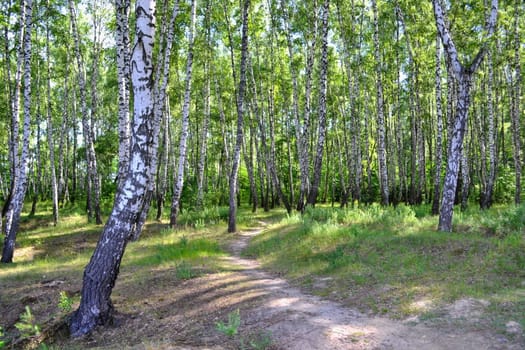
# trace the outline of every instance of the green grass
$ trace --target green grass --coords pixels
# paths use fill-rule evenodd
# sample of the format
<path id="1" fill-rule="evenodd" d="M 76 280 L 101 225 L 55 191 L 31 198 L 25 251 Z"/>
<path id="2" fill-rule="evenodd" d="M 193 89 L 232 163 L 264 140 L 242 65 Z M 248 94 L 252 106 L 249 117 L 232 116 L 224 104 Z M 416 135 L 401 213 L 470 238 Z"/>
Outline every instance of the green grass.
<path id="1" fill-rule="evenodd" d="M 496 207 L 483 213 L 473 207 L 465 212 L 455 212 L 454 233 L 436 233 L 437 217 L 429 216 L 429 206 L 410 207 L 402 205 L 386 208 L 376 205 L 348 209 L 322 207 L 308 208 L 304 215 L 296 214 L 288 215 L 282 210 L 252 213 L 246 208 L 238 211 L 238 229 L 244 229 L 262 225 L 261 221 L 269 225 L 264 233 L 254 238 L 244 255 L 259 258 L 267 268 L 280 273 L 318 295 L 333 298 L 353 307 L 398 318 L 420 315 L 420 319 L 433 321 L 443 315 L 443 308 L 456 300 L 469 297 L 491 301 L 481 323 L 502 331 L 510 319 L 525 327 L 525 206 Z M 103 227 L 88 221 L 82 211 L 73 206 L 63 209 L 58 227 L 52 226 L 50 206 L 40 205 L 40 211 L 33 217 L 23 216 L 14 263 L 0 266 L 0 299 L 4 305 L 18 305 L 23 312 L 23 298 L 42 289 L 42 280 L 66 280 L 64 287 L 51 296 L 49 304 L 42 302 L 30 305 L 39 322 L 45 323 L 47 317 L 60 314 L 59 291 L 67 290 L 74 308 L 78 305 L 82 271 L 92 253 Z M 119 309 L 130 312 L 143 303 L 142 294 L 128 295 L 126 286 L 145 289 L 168 274 L 170 278 L 161 280 L 164 287 L 174 288 L 168 283 L 178 283 L 214 271 L 229 271 L 222 258 L 225 254 L 221 247 L 234 236 L 226 232 L 227 208 L 214 207 L 198 211 L 186 211 L 181 214 L 178 228 L 166 229 L 166 223 L 148 222 L 139 240 L 128 245 L 123 261 L 118 285 L 122 286 Z M 0 327 L 14 326 L 0 322 Z"/>
<path id="2" fill-rule="evenodd" d="M 59 223 L 56 227 L 52 225 L 52 212 L 49 203 L 41 203 L 35 216 L 28 217 L 27 210 L 23 213 L 15 251 L 14 263 L 0 265 L 0 310 L 13 314 L 0 321 L 0 327 L 8 330 L 4 337 L 8 343 L 18 336 L 14 325 L 20 313 L 26 305 L 30 305 L 38 324 L 46 324 L 64 313 L 61 302 L 61 295 L 68 295 L 68 306 L 74 309 L 78 306 L 83 270 L 92 254 L 103 227 L 88 221 L 82 210 L 73 206 L 65 208 L 61 211 Z M 131 285 L 135 289 L 126 296 L 126 304 L 119 304 L 122 310 L 132 310 L 134 302 L 143 303 L 143 297 L 139 288 L 151 288 L 152 281 L 163 279 L 165 284 L 169 281 L 181 281 L 197 277 L 208 272 L 222 271 L 224 267 L 221 258 L 225 255 L 220 245 L 232 235 L 226 234 L 227 208 L 212 208 L 199 212 L 185 212 L 182 217 L 184 225 L 168 230 L 166 222 L 147 222 L 139 240 L 128 244 L 122 263 L 119 285 Z M 239 214 L 241 225 L 247 226 L 252 225 L 253 218 L 250 212 L 240 209 Z M 58 289 L 44 287 L 46 281 L 59 282 Z M 199 219 L 203 225 L 198 225 Z M 32 295 L 39 295 L 38 299 Z"/>
<path id="3" fill-rule="evenodd" d="M 524 312 L 525 275 L 524 206 L 518 207 L 495 208 L 487 212 L 481 212 L 473 209 L 455 216 L 455 233 L 436 232 L 437 218 L 427 214 L 430 210 L 426 206 L 413 209 L 406 206 L 383 208 L 377 205 L 372 205 L 355 209 L 309 208 L 303 216 L 295 215 L 285 218 L 254 239 L 245 254 L 257 257 L 268 267 L 285 275 L 320 295 L 328 295 L 356 307 L 401 318 L 425 312 L 428 305 L 434 310 L 458 299 L 468 297 L 486 299 L 491 302 L 491 312 L 500 313 L 499 318 L 512 319 L 525 326 Z M 487 318 L 499 319 L 494 314 Z"/>

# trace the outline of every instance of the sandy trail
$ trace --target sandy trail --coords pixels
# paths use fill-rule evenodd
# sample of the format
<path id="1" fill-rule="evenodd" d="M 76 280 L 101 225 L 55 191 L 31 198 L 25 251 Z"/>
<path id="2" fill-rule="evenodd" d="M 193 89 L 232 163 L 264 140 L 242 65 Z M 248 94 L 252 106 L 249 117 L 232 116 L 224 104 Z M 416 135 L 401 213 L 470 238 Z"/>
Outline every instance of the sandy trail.
<path id="1" fill-rule="evenodd" d="M 486 331 L 474 332 L 473 331 L 442 329 L 379 317 L 372 317 L 342 306 L 335 302 L 324 300 L 318 297 L 306 294 L 291 285 L 285 280 L 263 271 L 257 261 L 242 258 L 241 253 L 247 246 L 251 238 L 262 232 L 263 227 L 239 233 L 229 248 L 231 256 L 226 258 L 229 263 L 239 267 L 239 272 L 251 283 L 250 292 L 265 297 L 250 310 L 243 310 L 243 324 L 270 332 L 275 345 L 279 349 L 295 349 L 299 350 L 316 349 L 440 349 L 473 349 L 477 350 L 500 349 L 523 349 L 521 344 L 512 344 L 504 337 L 486 333 Z"/>

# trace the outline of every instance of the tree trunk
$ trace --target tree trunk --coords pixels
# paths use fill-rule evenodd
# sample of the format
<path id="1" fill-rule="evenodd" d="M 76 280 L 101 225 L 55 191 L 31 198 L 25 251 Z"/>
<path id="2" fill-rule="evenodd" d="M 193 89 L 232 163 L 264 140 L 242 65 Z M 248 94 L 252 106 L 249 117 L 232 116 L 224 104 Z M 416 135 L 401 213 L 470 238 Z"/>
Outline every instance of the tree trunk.
<path id="1" fill-rule="evenodd" d="M 468 112 L 470 101 L 470 91 L 473 75 L 481 63 L 486 51 L 486 40 L 471 64 L 467 67 L 464 67 L 459 60 L 457 49 L 448 29 L 445 16 L 439 0 L 433 0 L 434 13 L 438 32 L 446 52 L 451 69 L 459 83 L 459 93 L 456 111 L 451 134 L 449 141 L 446 173 L 444 183 L 438 230 L 448 232 L 452 231 L 452 223 L 453 207 L 455 198 L 458 174 L 463 146 L 463 141 L 467 123 Z M 497 16 L 498 0 L 492 0 L 491 11 L 486 26 L 486 35 L 491 36 L 494 30 Z"/>
<path id="2" fill-rule="evenodd" d="M 94 129 L 98 111 L 98 91 L 97 86 L 99 78 L 99 64 L 101 47 L 100 36 L 101 27 L 100 18 L 97 10 L 99 10 L 97 2 L 94 2 L 94 6 L 92 15 L 93 25 L 92 31 L 93 33 L 93 43 L 90 81 L 91 85 L 91 92 L 90 119 L 88 123 L 90 126 L 88 129 L 90 142 L 93 149 L 89 151 L 91 155 L 90 165 L 88 162 L 88 170 L 93 190 L 94 212 L 95 221 L 97 225 L 101 225 L 102 223 L 100 203 L 101 191 L 101 179 L 98 173 L 98 169 L 96 161 L 96 155 L 94 147 L 95 137 Z"/>
<path id="3" fill-rule="evenodd" d="M 461 157 L 461 211 L 466 211 L 468 204 L 468 200 L 470 185 L 470 177 L 469 154 L 469 143 L 467 142 L 463 149 Z M 468 130 L 468 124 L 466 127 L 465 134 Z"/>
<path id="4" fill-rule="evenodd" d="M 66 57 L 64 81 L 63 99 L 62 124 L 58 149 L 58 194 L 60 205 L 64 206 L 68 199 L 66 195 L 67 191 L 67 157 L 69 149 L 68 145 L 69 143 L 68 131 L 69 127 L 69 103 L 70 105 L 69 96 L 69 50 L 66 48 Z"/>
<path id="5" fill-rule="evenodd" d="M 313 179 L 311 188 L 308 194 L 308 198 L 307 203 L 314 206 L 316 202 L 321 180 L 322 166 L 324 148 L 327 131 L 326 132 L 327 118 L 327 90 L 328 60 L 328 32 L 329 4 L 329 0 L 325 0 L 323 4 L 322 20 L 321 48 L 321 52 L 319 92 L 319 100 L 318 104 L 319 114 L 318 137 L 315 161 L 314 160 Z"/>
<path id="6" fill-rule="evenodd" d="M 493 94 L 494 77 L 493 66 L 492 52 L 488 50 L 487 57 L 487 67 L 488 71 L 487 78 L 487 90 L 486 94 L 487 98 L 487 137 L 481 141 L 481 147 L 485 148 L 485 142 L 487 142 L 489 157 L 488 168 L 488 173 L 484 182 L 483 191 L 480 195 L 480 209 L 489 209 L 492 205 L 494 186 L 496 178 L 497 162 L 496 148 L 497 140 L 496 141 L 497 133 L 495 125 Z"/>
<path id="7" fill-rule="evenodd" d="M 11 198 L 6 215 L 5 234 L 4 245 L 0 262 L 5 263 L 12 263 L 16 238 L 20 221 L 20 217 L 27 187 L 31 125 L 31 54 L 32 44 L 31 40 L 32 28 L 32 8 L 33 4 L 32 0 L 25 0 L 22 4 L 21 14 L 24 18 L 22 22 L 24 29 L 20 32 L 24 34 L 19 39 L 23 42 L 19 47 L 22 53 L 19 57 L 23 58 L 23 71 L 24 83 L 24 119 L 22 143 L 22 152 L 20 156 L 16 153 L 13 153 L 13 162 L 18 165 L 15 169 L 15 178 L 11 192 Z M 18 138 L 13 139 L 13 146 L 18 144 Z M 18 108 L 13 108 L 13 113 L 18 113 Z M 18 120 L 18 115 L 13 116 L 13 121 Z"/>
<path id="8" fill-rule="evenodd" d="M 243 129 L 244 125 L 243 121 L 244 113 L 244 101 L 246 85 L 246 73 L 248 54 L 248 20 L 250 0 L 244 0 L 243 4 L 242 19 L 241 55 L 240 70 L 240 76 L 236 99 L 237 111 L 237 121 L 236 142 L 233 155 L 231 171 L 229 178 L 229 209 L 228 232 L 232 233 L 236 231 L 237 195 L 237 188 L 238 172 L 240 164 L 240 156 L 243 139 Z M 231 41 L 230 45 L 234 45 Z"/>
<path id="9" fill-rule="evenodd" d="M 130 0 L 115 0 L 116 26 L 115 36 L 117 69 L 118 91 L 119 95 L 118 100 L 119 140 L 118 158 L 119 162 L 118 169 L 118 183 L 124 182 L 125 174 L 128 169 L 130 153 L 131 124 L 129 107 L 130 99 L 130 65 L 130 43 L 129 22 Z"/>
<path id="10" fill-rule="evenodd" d="M 184 172 L 186 160 L 187 146 L 187 141 L 189 133 L 189 120 L 192 78 L 193 58 L 193 53 L 195 30 L 196 12 L 197 0 L 192 0 L 191 11 L 191 23 L 188 35 L 188 52 L 186 66 L 185 89 L 184 99 L 182 113 L 182 120 L 181 133 L 179 147 L 179 154 L 177 170 L 174 185 L 171 207 L 170 220 L 169 226 L 172 227 L 176 226 L 180 205 L 180 199 L 182 192 L 184 181 Z"/>
<path id="11" fill-rule="evenodd" d="M 447 165 L 443 189 L 442 201 L 440 213 L 438 230 L 442 231 L 449 232 L 452 230 L 452 222 L 453 208 L 455 197 L 461 158 L 463 147 L 463 141 L 466 129 L 467 118 L 470 101 L 471 74 L 465 74 L 459 78 L 459 93 L 456 112 L 452 129 L 452 135 L 450 136 L 448 150 Z"/>
<path id="12" fill-rule="evenodd" d="M 436 126 L 437 124 L 436 137 L 435 164 L 433 193 L 432 210 L 432 215 L 439 215 L 439 210 L 442 166 L 443 146 L 443 121 L 442 100 L 441 77 L 441 57 L 442 53 L 440 39 L 438 34 L 436 42 L 436 59 L 435 82 L 436 106 Z"/>
<path id="13" fill-rule="evenodd" d="M 92 125 L 88 112 L 86 97 L 87 89 L 83 58 L 80 50 L 79 35 L 76 22 L 76 16 L 73 1 L 68 0 L 73 36 L 75 42 L 74 47 L 77 65 L 82 119 L 82 127 L 86 152 L 87 170 L 87 204 L 88 217 L 92 218 L 94 214 L 97 225 L 102 223 L 100 215 L 100 182 L 97 167 L 97 163 L 94 145 Z"/>
<path id="14" fill-rule="evenodd" d="M 385 129 L 384 106 L 382 76 L 382 64 L 380 54 L 379 31 L 378 16 L 378 12 L 376 0 L 372 0 L 372 4 L 374 16 L 374 39 L 376 75 L 376 83 L 377 125 L 377 147 L 379 167 L 379 174 L 381 197 L 381 201 L 382 205 L 389 205 L 389 200 L 388 173 L 386 159 L 387 158 L 386 151 Z"/>
<path id="15" fill-rule="evenodd" d="M 164 207 L 165 199 L 167 188 L 168 171 L 169 167 L 170 157 L 169 157 L 171 148 L 169 127 L 170 125 L 171 115 L 168 97 L 165 102 L 166 106 L 163 114 L 162 121 L 163 125 L 162 132 L 162 143 L 161 147 L 162 153 L 162 160 L 159 164 L 159 171 L 157 185 L 157 209 L 156 220 L 159 221 L 161 220 Z"/>
<path id="16" fill-rule="evenodd" d="M 311 98 L 311 86 L 312 76 L 315 60 L 315 50 L 317 30 L 317 19 L 314 15 L 313 20 L 312 39 L 309 43 L 307 38 L 307 51 L 305 81 L 305 104 L 302 123 L 299 116 L 299 99 L 297 71 L 293 63 L 294 58 L 293 51 L 293 46 L 290 25 L 290 16 L 288 12 L 288 6 L 284 0 L 281 0 L 281 6 L 283 13 L 283 17 L 287 42 L 289 61 L 289 67 L 292 79 L 293 97 L 293 106 L 294 124 L 296 135 L 296 144 L 299 162 L 300 180 L 300 188 L 297 203 L 297 210 L 303 212 L 307 196 L 310 189 L 310 178 L 308 144 L 308 137 L 310 128 Z"/>
<path id="17" fill-rule="evenodd" d="M 519 1 L 515 1 L 514 31 L 514 59 L 513 63 L 514 67 L 513 92 L 511 98 L 512 102 L 511 115 L 513 142 L 514 149 L 513 147 L 515 174 L 515 192 L 514 201 L 517 206 L 521 203 L 521 178 L 522 174 L 521 145 L 520 116 L 521 110 L 520 106 L 521 90 L 521 65 L 520 50 L 521 44 L 519 32 Z"/>
<path id="18" fill-rule="evenodd" d="M 153 69 L 152 62 L 152 56 L 155 33 L 154 17 L 155 5 L 154 0 L 138 0 L 136 4 L 136 30 L 137 34 L 131 57 L 132 66 L 131 79 L 134 95 L 134 118 L 132 128 L 132 143 L 131 157 L 134 166 L 130 165 L 125 179 L 119 187 L 113 210 L 105 226 L 94 253 L 84 272 L 81 302 L 77 311 L 73 314 L 70 324 L 70 332 L 73 337 L 77 337 L 89 333 L 98 325 L 105 325 L 112 317 L 113 306 L 110 297 L 117 278 L 122 257 L 127 243 L 131 237 L 143 210 L 150 181 L 153 181 L 151 168 L 149 168 L 157 155 L 154 146 L 154 124 L 152 87 L 151 85 Z"/>
<path id="19" fill-rule="evenodd" d="M 244 160 L 246 165 L 250 186 L 250 192 L 252 207 L 252 212 L 255 213 L 258 205 L 258 200 L 255 177 L 254 173 L 253 158 L 253 140 L 256 136 L 251 132 L 255 130 L 250 125 L 250 131 L 249 146 L 246 145 L 246 137 L 243 143 L 243 148 Z M 252 124 L 251 120 L 248 124 Z"/>
<path id="20" fill-rule="evenodd" d="M 206 57 L 207 61 L 204 65 L 204 70 L 206 78 L 204 90 L 204 112 L 201 136 L 201 141 L 199 153 L 199 158 L 197 166 L 197 189 L 196 208 L 200 210 L 203 206 L 204 188 L 204 174 L 206 162 L 207 150 L 208 132 L 211 115 L 210 100 L 211 91 L 210 84 L 211 86 L 210 68 L 212 56 L 211 53 L 211 44 L 210 7 L 210 1 L 207 1 L 205 18 L 206 32 Z"/>
<path id="21" fill-rule="evenodd" d="M 51 74 L 50 63 L 51 59 L 50 54 L 50 24 L 46 23 L 46 54 L 47 60 L 46 64 L 47 76 L 46 78 L 47 82 L 47 129 L 47 135 L 49 151 L 49 158 L 51 175 L 51 185 L 53 209 L 53 223 L 55 227 L 57 225 L 59 216 L 58 209 L 58 188 L 57 181 L 55 164 L 54 139 L 53 135 L 52 112 L 51 87 Z M 50 10 L 50 1 L 47 0 L 47 9 Z"/>

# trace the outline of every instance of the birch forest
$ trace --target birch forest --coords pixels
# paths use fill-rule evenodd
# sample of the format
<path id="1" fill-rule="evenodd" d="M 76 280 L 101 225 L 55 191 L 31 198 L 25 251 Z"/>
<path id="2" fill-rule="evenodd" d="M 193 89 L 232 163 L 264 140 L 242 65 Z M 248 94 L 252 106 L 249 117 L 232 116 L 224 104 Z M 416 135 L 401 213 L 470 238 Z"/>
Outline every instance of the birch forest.
<path id="1" fill-rule="evenodd" d="M 113 0 L 3 0 L 0 6 L 0 145 L 0 198 L 2 205 L 3 263 L 12 263 L 24 205 L 33 215 L 44 202 L 52 204 L 54 225 L 58 225 L 66 208 L 79 205 L 90 222 L 100 225 L 101 237 L 85 270 L 80 306 L 71 319 L 70 332 L 76 337 L 106 322 L 113 308 L 110 298 L 127 243 L 138 240 L 145 223 L 158 221 L 166 227 L 177 228 L 181 213 L 228 206 L 228 233 L 237 232 L 237 211 L 248 206 L 254 213 L 283 207 L 288 214 L 303 213 L 310 207 L 328 206 L 352 209 L 376 204 L 387 207 L 422 205 L 440 220 L 434 229 L 446 235 L 453 230 L 454 214 L 475 207 L 485 211 L 495 205 L 512 206 L 522 203 L 522 171 L 525 147 L 524 116 L 525 4 L 522 0 L 309 0 Z"/>

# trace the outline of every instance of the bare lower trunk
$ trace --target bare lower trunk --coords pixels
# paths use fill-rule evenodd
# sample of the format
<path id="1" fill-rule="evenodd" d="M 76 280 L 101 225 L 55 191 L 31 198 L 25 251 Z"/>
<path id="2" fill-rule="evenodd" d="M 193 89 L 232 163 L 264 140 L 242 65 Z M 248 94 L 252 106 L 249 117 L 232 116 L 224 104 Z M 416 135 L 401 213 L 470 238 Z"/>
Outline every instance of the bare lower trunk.
<path id="1" fill-rule="evenodd" d="M 182 114 L 182 120 L 181 133 L 179 145 L 179 154 L 176 178 L 174 184 L 172 201 L 171 205 L 170 222 L 169 226 L 172 227 L 176 226 L 180 206 L 180 202 L 184 181 L 184 172 L 186 160 L 187 142 L 189 131 L 189 119 L 190 107 L 191 89 L 193 60 L 193 52 L 196 16 L 196 6 L 197 0 L 192 0 L 191 21 L 191 27 L 189 31 L 188 39 L 189 45 L 186 66 L 185 89 L 184 100 Z"/>
<path id="2" fill-rule="evenodd" d="M 80 97 L 82 120 L 82 127 L 86 152 L 87 170 L 87 203 L 88 217 L 95 215 L 96 224 L 102 224 L 100 213 L 100 181 L 97 169 L 97 161 L 94 146 L 93 133 L 91 119 L 88 114 L 88 110 L 86 98 L 87 89 L 84 63 L 81 55 L 79 39 L 79 35 L 77 27 L 75 10 L 73 2 L 68 0 L 71 20 L 73 36 L 75 44 L 74 46 L 78 72 L 78 80 L 80 93 Z"/>
<path id="3" fill-rule="evenodd" d="M 84 272 L 80 305 L 78 309 L 73 315 L 70 322 L 70 332 L 73 337 L 81 336 L 90 332 L 98 325 L 107 324 L 112 317 L 113 306 L 110 297 L 117 278 L 122 257 L 127 244 L 134 232 L 144 209 L 146 197 L 152 178 L 153 171 L 149 168 L 155 159 L 157 150 L 153 147 L 155 138 L 154 131 L 153 99 L 151 86 L 152 76 L 152 57 L 154 33 L 154 20 L 155 2 L 151 0 L 138 0 L 136 6 L 136 20 L 137 32 L 143 35 L 136 37 L 136 41 L 131 58 L 132 66 L 131 76 L 134 95 L 134 116 L 131 142 L 133 146 L 131 153 L 133 165 L 129 167 L 126 178 L 119 187 L 113 210 L 98 242 L 93 255 Z"/>
<path id="4" fill-rule="evenodd" d="M 207 152 L 207 148 L 208 132 L 210 120 L 210 87 L 209 66 L 210 62 L 205 64 L 206 78 L 205 88 L 204 105 L 204 113 L 202 130 L 201 135 L 201 143 L 199 153 L 199 158 L 197 168 L 197 189 L 196 208 L 200 209 L 203 207 L 204 189 L 204 174 L 206 162 Z"/>
<path id="5" fill-rule="evenodd" d="M 486 51 L 486 40 L 471 64 L 467 67 L 464 67 L 459 60 L 457 49 L 446 24 L 447 21 L 439 0 L 433 0 L 434 13 L 438 32 L 446 52 L 451 70 L 458 81 L 459 85 L 459 93 L 456 110 L 456 114 L 454 118 L 448 148 L 448 158 L 445 178 L 444 183 L 438 230 L 448 232 L 452 231 L 452 217 L 461 157 L 463 148 L 463 142 L 467 124 L 468 113 L 470 101 L 470 92 L 472 77 L 484 58 Z M 491 36 L 495 27 L 497 15 L 497 0 L 492 0 L 490 13 L 486 25 L 486 35 Z"/>
<path id="6" fill-rule="evenodd" d="M 130 56 L 129 14 L 130 8 L 130 0 L 115 0 L 116 24 L 115 38 L 116 44 L 118 91 L 119 95 L 118 100 L 119 140 L 118 161 L 119 159 L 118 173 L 117 177 L 119 182 L 123 182 L 129 163 L 131 126 L 129 106 L 130 88 L 130 75 L 129 77 L 130 68 L 129 64 Z"/>
<path id="7" fill-rule="evenodd" d="M 329 7 L 329 0 L 325 0 L 323 5 L 322 20 L 321 50 L 320 75 L 319 102 L 319 115 L 318 136 L 316 154 L 314 164 L 312 185 L 308 195 L 307 203 L 311 205 L 315 205 L 321 180 L 322 166 L 324 149 L 326 136 L 327 116 L 327 85 L 328 63 L 328 29 Z"/>
<path id="8" fill-rule="evenodd" d="M 20 218 L 27 187 L 31 122 L 31 52 L 32 44 L 31 40 L 32 26 L 32 7 L 33 5 L 32 0 L 27 0 L 21 5 L 24 9 L 20 12 L 24 17 L 23 21 L 24 25 L 23 37 L 19 38 L 24 43 L 20 47 L 23 52 L 23 66 L 24 88 L 24 122 L 23 127 L 22 150 L 21 156 L 14 154 L 17 166 L 14 186 L 11 191 L 11 198 L 6 215 L 5 234 L 4 245 L 0 262 L 5 263 L 11 263 L 13 259 L 16 237 L 19 228 Z M 16 139 L 12 141 L 18 144 L 19 140 Z"/>
<path id="9" fill-rule="evenodd" d="M 241 55 L 239 84 L 236 97 L 237 113 L 237 121 L 236 142 L 233 155 L 231 172 L 229 178 L 229 209 L 228 232 L 232 233 L 236 231 L 237 196 L 237 186 L 238 172 L 240 164 L 240 158 L 241 148 L 243 141 L 243 132 L 244 124 L 243 120 L 244 116 L 244 101 L 246 85 L 246 73 L 248 54 L 248 19 L 250 0 L 244 0 L 243 4 L 242 21 Z"/>
<path id="10" fill-rule="evenodd" d="M 435 82 L 436 106 L 436 123 L 437 127 L 436 134 L 435 167 L 434 174 L 433 197 L 432 206 L 432 215 L 439 215 L 440 190 L 441 184 L 442 161 L 443 149 L 443 121 L 442 100 L 441 77 L 441 55 L 442 53 L 440 45 L 441 45 L 440 40 L 438 35 L 436 42 L 436 59 Z"/>
<path id="11" fill-rule="evenodd" d="M 310 173 L 309 166 L 308 137 L 310 128 L 311 96 L 312 74 L 315 61 L 315 51 L 318 19 L 314 16 L 313 20 L 312 39 L 307 41 L 307 51 L 305 81 L 305 100 L 302 124 L 299 115 L 299 99 L 297 71 L 293 63 L 294 57 L 291 30 L 289 25 L 290 17 L 288 11 L 289 5 L 283 0 L 281 0 L 281 6 L 284 16 L 285 33 L 287 42 L 289 61 L 289 66 L 292 78 L 293 98 L 293 106 L 294 124 L 296 135 L 296 143 L 298 156 L 300 177 L 300 187 L 296 209 L 302 213 L 304 211 L 305 201 L 310 190 Z"/>
<path id="12" fill-rule="evenodd" d="M 515 4 L 514 29 L 514 73 L 515 71 L 513 82 L 512 104 L 511 113 L 514 158 L 515 174 L 515 192 L 514 201 L 517 206 L 521 203 L 521 179 L 522 173 L 521 146 L 520 115 L 521 107 L 520 109 L 521 86 L 521 66 L 520 51 L 521 43 L 518 29 L 519 13 L 519 6 L 517 0 Z"/>
<path id="13" fill-rule="evenodd" d="M 389 199 L 388 172 L 386 160 L 387 157 L 386 150 L 384 106 L 382 78 L 382 66 L 380 54 L 379 33 L 377 2 L 373 0 L 372 4 L 374 15 L 374 28 L 375 26 L 374 36 L 376 75 L 376 102 L 377 106 L 376 110 L 377 116 L 377 147 L 379 167 L 379 174 L 381 197 L 381 201 L 382 205 L 389 205 Z"/>
<path id="14" fill-rule="evenodd" d="M 167 188 L 167 183 L 169 163 L 170 157 L 170 148 L 171 148 L 169 127 L 171 118 L 170 117 L 171 115 L 169 105 L 169 99 L 167 99 L 163 117 L 162 142 L 161 148 L 162 150 L 162 160 L 159 165 L 159 171 L 157 185 L 157 209 L 156 220 L 160 221 L 161 220 L 164 207 L 165 199 Z"/>
<path id="15" fill-rule="evenodd" d="M 50 60 L 51 62 L 50 53 L 50 41 L 49 43 L 50 33 L 49 22 L 46 26 L 46 53 L 47 61 L 46 65 L 47 75 L 47 87 L 46 91 L 47 101 L 47 133 L 49 153 L 49 158 L 51 174 L 51 183 L 53 215 L 53 223 L 56 227 L 59 218 L 58 207 L 58 189 L 55 162 L 55 155 L 54 142 L 52 118 L 51 93 L 51 77 Z M 50 8 L 50 1 L 47 0 L 47 7 Z"/>
<path id="16" fill-rule="evenodd" d="M 443 187 L 443 193 L 438 230 L 443 231 L 452 231 L 452 216 L 461 158 L 462 152 L 464 135 L 465 135 L 468 110 L 470 102 L 470 97 L 471 75 L 461 77 L 463 78 L 459 82 L 459 93 L 457 110 L 449 143 L 448 158 L 445 179 Z"/>
<path id="17" fill-rule="evenodd" d="M 495 180 L 496 180 L 497 157 L 496 146 L 497 143 L 496 138 L 497 137 L 495 123 L 493 96 L 493 66 L 492 53 L 489 51 L 487 55 L 487 66 L 488 70 L 487 83 L 487 122 L 488 126 L 486 131 L 487 135 L 486 139 L 481 141 L 481 146 L 485 149 L 485 140 L 487 144 L 489 156 L 488 167 L 488 172 L 484 181 L 483 191 L 480 194 L 480 205 L 481 209 L 489 209 L 492 204 Z"/>

